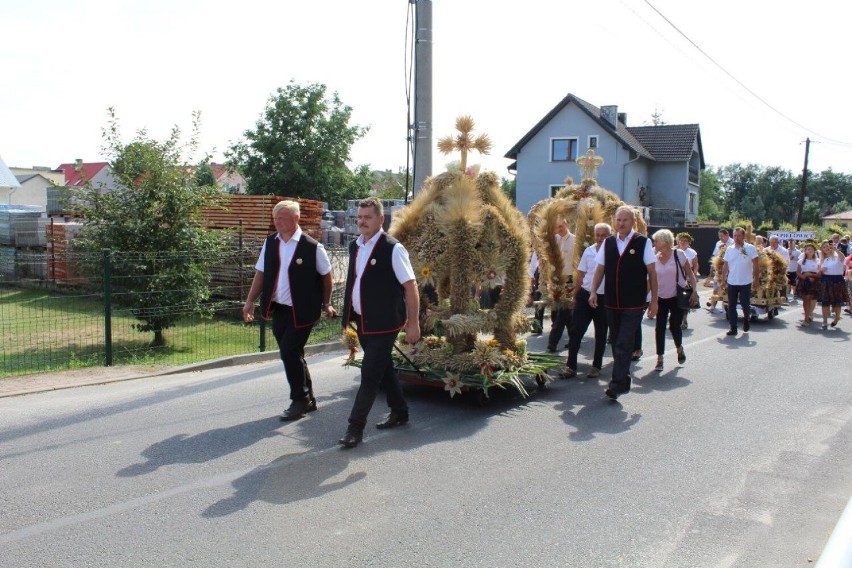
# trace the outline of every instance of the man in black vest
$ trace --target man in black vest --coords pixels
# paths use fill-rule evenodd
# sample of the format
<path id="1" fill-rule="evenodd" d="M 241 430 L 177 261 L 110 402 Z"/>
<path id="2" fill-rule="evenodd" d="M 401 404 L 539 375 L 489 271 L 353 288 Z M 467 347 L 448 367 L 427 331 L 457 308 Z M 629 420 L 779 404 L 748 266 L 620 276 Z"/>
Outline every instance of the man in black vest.
<path id="1" fill-rule="evenodd" d="M 406 343 L 416 343 L 420 337 L 419 314 L 419 291 L 406 249 L 382 230 L 384 219 L 382 202 L 372 197 L 360 201 L 357 215 L 360 237 L 350 245 L 350 257 L 345 291 L 342 323 L 344 328 L 352 322 L 357 328 L 358 338 L 364 353 L 361 369 L 361 383 L 352 408 L 346 433 L 338 442 L 346 448 L 352 448 L 361 443 L 368 416 L 380 386 L 385 390 L 390 413 L 386 419 L 375 426 L 381 430 L 409 422 L 409 412 L 393 363 L 391 352 L 399 331 L 404 328 Z"/>
<path id="2" fill-rule="evenodd" d="M 641 324 L 649 289 L 652 295 L 648 310 L 649 317 L 655 317 L 657 310 L 657 281 L 655 269 L 656 260 L 650 239 L 633 231 L 636 213 L 630 206 L 622 206 L 617 209 L 615 217 L 615 228 L 617 234 L 606 239 L 597 254 L 596 259 L 597 266 L 590 290 L 597 290 L 605 275 L 604 298 L 607 310 L 607 318 L 613 342 L 613 364 L 612 379 L 604 394 L 614 400 L 630 390 L 631 380 L 629 372 L 636 331 Z M 597 308 L 597 294 L 589 296 L 589 306 Z"/>
<path id="3" fill-rule="evenodd" d="M 272 216 L 277 232 L 266 238 L 256 265 L 256 272 L 243 309 L 243 320 L 253 322 L 255 301 L 260 296 L 260 314 L 265 320 L 272 316 L 272 332 L 278 344 L 290 390 L 291 405 L 280 416 L 281 421 L 297 420 L 317 408 L 312 388 L 311 377 L 304 358 L 304 348 L 313 326 L 320 319 L 323 309 L 328 317 L 336 317 L 336 311 L 330 304 L 332 289 L 332 275 L 330 262 L 324 247 L 311 237 L 303 233 L 299 226 L 300 210 L 298 202 L 285 200 L 274 205 Z"/>

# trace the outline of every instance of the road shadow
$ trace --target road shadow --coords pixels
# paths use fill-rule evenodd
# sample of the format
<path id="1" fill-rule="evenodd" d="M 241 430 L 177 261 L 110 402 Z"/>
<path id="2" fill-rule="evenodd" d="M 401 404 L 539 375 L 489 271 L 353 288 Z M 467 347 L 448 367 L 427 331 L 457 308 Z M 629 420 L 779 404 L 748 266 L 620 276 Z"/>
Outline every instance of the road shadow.
<path id="1" fill-rule="evenodd" d="M 555 406 L 556 410 L 561 412 L 561 418 L 565 424 L 574 429 L 569 434 L 569 439 L 576 442 L 589 441 L 602 434 L 611 435 L 626 432 L 641 419 L 641 413 L 628 414 L 619 401 L 613 401 L 604 396 L 605 385 L 596 379 L 577 380 L 571 379 L 572 384 L 567 398 Z"/>
<path id="2" fill-rule="evenodd" d="M 634 380 L 631 392 L 638 394 L 649 394 L 656 391 L 669 391 L 685 387 L 691 384 L 691 381 L 678 375 L 683 371 L 683 367 L 673 367 L 662 372 L 651 371 Z"/>
<path id="3" fill-rule="evenodd" d="M 278 431 L 282 424 L 277 415 L 223 428 L 216 428 L 191 436 L 180 434 L 155 443 L 146 448 L 141 454 L 145 461 L 131 465 L 117 472 L 117 477 L 131 477 L 151 473 L 163 466 L 182 463 L 187 464 L 198 464 L 219 458 L 244 449 L 264 439 L 283 435 Z"/>
<path id="4" fill-rule="evenodd" d="M 210 505 L 201 513 L 204 518 L 222 517 L 243 510 L 257 500 L 279 505 L 316 498 L 352 485 L 366 478 L 367 473 L 357 465 L 361 460 L 390 451 L 404 452 L 431 444 L 463 439 L 472 436 L 485 427 L 491 418 L 515 412 L 536 400 L 536 391 L 532 387 L 529 398 L 524 398 L 513 389 L 493 389 L 487 406 L 475 406 L 465 397 L 450 398 L 442 388 L 405 384 L 403 388 L 411 411 L 410 424 L 383 431 L 376 430 L 374 425 L 386 412 L 384 396 L 381 392 L 373 408 L 363 442 L 354 449 L 344 449 L 335 444 L 336 438 L 329 439 L 328 420 L 317 420 L 320 412 L 338 425 L 338 430 L 332 430 L 338 437 L 346 431 L 348 413 L 357 388 L 343 390 L 332 394 L 332 402 L 322 405 L 316 416 L 289 423 L 290 437 L 300 440 L 300 452 L 282 456 L 232 481 L 233 494 Z"/>

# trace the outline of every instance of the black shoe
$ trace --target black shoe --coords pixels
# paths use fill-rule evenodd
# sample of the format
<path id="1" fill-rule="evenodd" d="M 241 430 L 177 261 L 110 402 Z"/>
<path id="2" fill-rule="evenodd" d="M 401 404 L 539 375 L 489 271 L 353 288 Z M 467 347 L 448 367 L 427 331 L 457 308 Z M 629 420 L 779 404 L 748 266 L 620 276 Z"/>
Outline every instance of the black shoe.
<path id="1" fill-rule="evenodd" d="M 617 399 L 619 395 L 615 390 L 611 388 L 607 388 L 605 391 L 605 395 L 611 399 L 612 400 L 617 400 Z"/>
<path id="2" fill-rule="evenodd" d="M 345 448 L 354 448 L 362 441 L 363 437 L 363 432 L 359 430 L 355 430 L 350 427 L 345 434 L 338 442 L 341 445 Z"/>
<path id="3" fill-rule="evenodd" d="M 386 429 L 394 427 L 394 426 L 407 424 L 409 420 L 409 414 L 408 410 L 400 411 L 392 410 L 385 420 L 376 424 L 376 429 Z"/>
<path id="4" fill-rule="evenodd" d="M 686 359 L 685 351 L 684 351 L 682 347 L 681 348 L 678 352 L 678 363 L 681 364 L 685 363 Z"/>
<path id="5" fill-rule="evenodd" d="M 303 399 L 293 400 L 288 408 L 281 414 L 280 419 L 282 421 L 291 421 L 303 418 L 307 412 L 315 411 L 317 407 L 315 399 L 311 398 L 305 398 Z"/>
<path id="6" fill-rule="evenodd" d="M 552 345 L 553 344 L 548 344 L 546 348 L 547 352 L 552 353 L 557 353 L 557 351 L 556 346 Z"/>
<path id="7" fill-rule="evenodd" d="M 631 356 L 631 361 L 639 361 L 643 355 L 642 349 L 638 349 L 633 352 Z"/>
<path id="8" fill-rule="evenodd" d="M 743 325 L 744 332 L 748 332 L 750 329 L 750 319 L 748 318 L 746 318 Z"/>
<path id="9" fill-rule="evenodd" d="M 725 334 L 728 336 L 736 336 L 738 332 L 736 328 L 732 328 Z"/>

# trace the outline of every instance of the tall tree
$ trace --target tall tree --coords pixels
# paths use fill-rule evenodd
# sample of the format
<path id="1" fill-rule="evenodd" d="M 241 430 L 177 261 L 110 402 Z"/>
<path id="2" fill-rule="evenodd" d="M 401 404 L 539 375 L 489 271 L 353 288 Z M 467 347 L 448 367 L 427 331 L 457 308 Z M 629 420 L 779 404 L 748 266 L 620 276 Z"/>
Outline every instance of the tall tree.
<path id="1" fill-rule="evenodd" d="M 195 183 L 199 186 L 217 186 L 215 173 L 207 160 L 200 163 L 195 171 L 194 178 Z"/>
<path id="2" fill-rule="evenodd" d="M 507 196 L 513 204 L 516 204 L 516 179 L 501 178 L 500 184 L 502 190 Z"/>
<path id="3" fill-rule="evenodd" d="M 727 217 L 727 213 L 724 208 L 723 199 L 723 192 L 721 184 L 717 174 L 712 167 L 708 167 L 700 172 L 700 189 L 698 215 L 699 220 L 712 220 L 719 221 Z"/>
<path id="4" fill-rule="evenodd" d="M 327 98 L 325 84 L 300 85 L 291 80 L 287 87 L 279 88 L 270 98 L 254 129 L 244 131 L 245 140 L 233 144 L 226 154 L 229 164 L 242 172 L 248 179 L 248 193 L 285 195 L 327 201 L 332 208 L 341 208 L 347 198 L 363 197 L 370 180 L 363 178 L 368 169 L 360 168 L 354 174 L 347 166 L 352 145 L 366 133 L 369 128 L 350 124 L 352 109 L 342 103 L 336 92 Z"/>
<path id="5" fill-rule="evenodd" d="M 198 186 L 182 156 L 184 149 L 180 144 L 180 130 L 174 128 L 169 139 L 162 142 L 151 139 L 143 129 L 129 144 L 122 143 L 114 110 L 110 109 L 109 127 L 104 130 L 105 145 L 118 189 L 104 193 L 90 186 L 83 189 L 79 201 L 84 224 L 74 246 L 85 252 L 90 274 L 103 276 L 102 250 L 109 249 L 116 254 L 110 268 L 114 302 L 121 307 L 127 307 L 139 322 L 136 326 L 139 331 L 154 333 L 152 347 L 166 344 L 163 332 L 189 313 L 207 313 L 204 304 L 210 298 L 209 270 L 222 246 L 220 237 L 200 227 L 201 208 L 220 192 L 213 185 Z M 187 148 L 192 153 L 197 145 L 199 118 L 195 113 L 192 136 Z"/>

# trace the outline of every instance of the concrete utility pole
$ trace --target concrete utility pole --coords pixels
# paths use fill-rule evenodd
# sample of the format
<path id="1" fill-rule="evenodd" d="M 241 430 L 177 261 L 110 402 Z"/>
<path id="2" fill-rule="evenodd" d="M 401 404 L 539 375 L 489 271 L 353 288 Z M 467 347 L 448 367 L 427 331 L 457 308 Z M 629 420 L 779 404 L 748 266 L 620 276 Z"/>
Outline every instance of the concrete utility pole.
<path id="1" fill-rule="evenodd" d="M 804 165 L 802 177 L 802 182 L 799 203 L 797 218 L 796 229 L 797 231 L 801 231 L 804 203 L 807 190 L 808 170 L 808 163 L 810 139 L 806 137 L 805 146 L 805 150 Z"/>
<path id="2" fill-rule="evenodd" d="M 432 0 L 410 0 L 416 2 L 415 84 L 415 104 L 414 123 L 412 127 L 415 142 L 414 151 L 414 176 L 413 193 L 415 197 L 420 191 L 426 178 L 432 175 L 432 29 Z"/>

